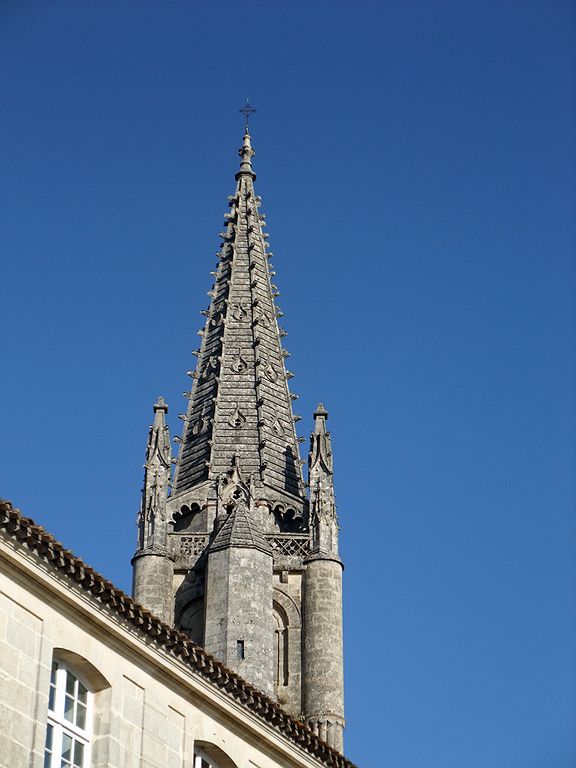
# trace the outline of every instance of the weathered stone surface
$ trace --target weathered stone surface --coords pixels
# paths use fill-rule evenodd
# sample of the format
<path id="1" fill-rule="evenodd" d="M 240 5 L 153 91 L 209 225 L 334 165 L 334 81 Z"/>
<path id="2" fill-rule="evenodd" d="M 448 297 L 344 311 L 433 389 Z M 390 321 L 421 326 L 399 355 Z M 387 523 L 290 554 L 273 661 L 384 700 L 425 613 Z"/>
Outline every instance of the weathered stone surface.
<path id="1" fill-rule="evenodd" d="M 240 547 L 231 542 L 235 539 L 233 529 L 229 545 L 219 546 L 209 552 L 206 581 L 206 600 L 204 645 L 207 650 L 262 691 L 272 696 L 274 683 L 273 674 L 272 556 L 270 550 L 266 552 L 256 546 L 250 546 L 244 538 Z"/>
<path id="2" fill-rule="evenodd" d="M 164 621 L 171 624 L 174 618 L 173 603 L 173 562 L 167 556 L 144 552 L 136 555 L 133 559 L 133 592 L 135 599 Z"/>
<path id="3" fill-rule="evenodd" d="M 136 600 L 165 621 L 173 622 L 173 599 L 172 594 L 173 564 L 168 556 L 167 525 L 167 493 L 170 480 L 171 454 L 169 431 L 164 418 L 169 409 L 161 396 L 154 406 L 154 422 L 150 429 L 146 455 L 144 483 L 141 506 L 138 517 L 138 541 L 137 550 L 133 560 L 133 594 Z"/>
<path id="4" fill-rule="evenodd" d="M 231 468 L 234 458 L 241 455 L 243 470 L 273 487 L 278 483 L 282 490 L 293 495 L 302 507 L 303 486 L 289 392 L 272 285 L 267 258 L 263 218 L 259 213 L 260 202 L 254 191 L 254 174 L 251 164 L 253 150 L 247 133 L 241 149 L 242 162 L 235 193 L 231 198 L 215 279 L 208 311 L 187 411 L 179 458 L 174 480 L 173 503 L 207 478 L 216 479 Z M 274 440 L 273 422 L 283 439 Z M 266 418 L 266 413 L 273 414 L 273 419 Z"/>
<path id="5" fill-rule="evenodd" d="M 342 620 L 341 616 L 342 594 L 342 564 L 336 559 L 312 555 L 307 562 L 304 578 L 304 592 L 303 613 L 304 625 L 303 648 L 304 711 L 306 720 L 316 733 L 330 745 L 342 752 L 343 742 L 342 735 L 344 724 Z"/>
<path id="6" fill-rule="evenodd" d="M 246 132 L 240 152 L 241 164 L 226 220 L 204 328 L 200 331 L 201 341 L 185 414 L 179 415 L 184 424 L 171 495 L 167 497 L 170 455 L 164 421 L 165 403 L 158 401 L 149 439 L 138 549 L 134 559 L 134 595 L 148 608 L 168 619 L 251 683 L 271 695 L 294 717 L 304 717 L 324 740 L 341 749 L 343 724 L 341 566 L 338 556 L 338 525 L 334 497 L 331 441 L 324 406 L 317 407 L 309 454 L 309 497 L 305 494 L 292 403 L 285 361 L 276 297 L 259 198 L 255 195 L 250 136 Z"/>
<path id="7" fill-rule="evenodd" d="M 232 511 L 219 530 L 210 547 L 210 553 L 220 550 L 233 547 L 240 548 L 255 549 L 272 556 L 272 549 L 264 537 L 254 517 L 250 515 L 250 511 L 245 503 L 239 502 Z"/>

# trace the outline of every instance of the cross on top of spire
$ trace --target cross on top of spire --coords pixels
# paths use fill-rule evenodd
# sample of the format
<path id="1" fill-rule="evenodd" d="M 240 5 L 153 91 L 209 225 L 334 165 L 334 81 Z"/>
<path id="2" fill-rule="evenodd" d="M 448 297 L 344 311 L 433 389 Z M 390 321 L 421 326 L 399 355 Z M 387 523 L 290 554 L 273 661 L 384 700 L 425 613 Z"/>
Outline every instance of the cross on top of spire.
<path id="1" fill-rule="evenodd" d="M 245 116 L 245 130 L 248 134 L 249 120 L 251 115 L 258 111 L 250 104 L 248 98 L 245 105 L 238 110 Z"/>

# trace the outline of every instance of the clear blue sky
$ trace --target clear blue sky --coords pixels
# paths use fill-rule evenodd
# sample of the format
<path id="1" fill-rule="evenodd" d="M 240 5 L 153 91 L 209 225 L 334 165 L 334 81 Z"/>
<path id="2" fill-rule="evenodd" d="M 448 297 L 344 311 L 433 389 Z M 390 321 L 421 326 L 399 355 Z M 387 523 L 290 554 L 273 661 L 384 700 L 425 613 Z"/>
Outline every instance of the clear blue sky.
<path id="1" fill-rule="evenodd" d="M 232 194 L 242 125 L 237 110 L 248 96 L 259 110 L 252 123 L 258 191 L 263 198 L 279 285 L 303 436 L 311 429 L 311 412 L 320 399 L 329 408 L 334 444 L 346 592 L 347 754 L 363 768 L 571 768 L 576 764 L 575 367 L 575 81 L 576 6 L 557 0 L 398 0 L 387 2 L 265 2 L 5 0 L 0 4 L 0 229 L 2 305 L 1 493 L 127 591 L 147 432 L 156 396 L 168 398 L 172 431 L 178 433 L 188 379 L 211 279 L 227 195 Z"/>

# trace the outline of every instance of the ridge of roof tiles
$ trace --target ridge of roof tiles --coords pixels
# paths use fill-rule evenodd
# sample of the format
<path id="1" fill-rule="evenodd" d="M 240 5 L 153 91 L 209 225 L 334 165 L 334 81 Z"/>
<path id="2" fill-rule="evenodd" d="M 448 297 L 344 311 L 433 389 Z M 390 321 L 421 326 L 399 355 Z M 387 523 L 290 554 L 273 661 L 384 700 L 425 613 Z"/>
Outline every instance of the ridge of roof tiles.
<path id="1" fill-rule="evenodd" d="M 281 732 L 284 736 L 327 766 L 338 768 L 357 768 L 348 759 L 325 743 L 303 723 L 293 718 L 282 710 L 280 706 L 229 669 L 182 633 L 162 621 L 131 598 L 65 547 L 53 536 L 31 519 L 26 517 L 8 501 L 0 501 L 0 530 L 9 538 L 33 552 L 50 567 L 66 576 L 69 580 L 131 625 L 165 651 L 178 658 L 193 671 Z"/>

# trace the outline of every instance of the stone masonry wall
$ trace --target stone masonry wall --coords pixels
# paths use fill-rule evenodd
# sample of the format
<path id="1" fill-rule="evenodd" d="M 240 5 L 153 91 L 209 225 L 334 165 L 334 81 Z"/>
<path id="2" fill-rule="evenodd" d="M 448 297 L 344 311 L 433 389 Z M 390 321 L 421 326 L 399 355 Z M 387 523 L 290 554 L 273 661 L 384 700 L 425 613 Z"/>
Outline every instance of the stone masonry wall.
<path id="1" fill-rule="evenodd" d="M 39 760 L 39 754 L 35 749 L 38 745 L 38 712 L 47 709 L 48 689 L 38 692 L 38 681 L 40 674 L 49 675 L 49 668 L 41 666 L 41 651 L 43 628 L 42 619 L 5 594 L 0 593 L 0 723 L 0 765 L 11 766 L 32 766 L 34 758 Z"/>
<path id="2" fill-rule="evenodd" d="M 94 708 L 91 768 L 185 768 L 193 765 L 196 745 L 200 744 L 205 753 L 217 755 L 217 764 L 231 768 L 254 766 L 261 768 L 312 768 L 320 763 L 264 724 L 259 724 L 234 701 L 227 704 L 221 691 L 212 691 L 206 682 L 198 681 L 189 670 L 180 670 L 176 659 L 135 636 L 134 631 L 121 625 L 101 606 L 93 607 L 88 595 L 71 587 L 67 580 L 54 580 L 46 590 L 41 571 L 26 572 L 29 563 L 21 562 L 22 572 L 7 562 L 0 539 L 0 717 L 0 768 L 37 768 L 43 764 L 51 664 L 53 657 L 63 660 L 94 694 Z M 248 613 L 258 607 L 246 604 Z M 244 562 L 248 575 L 252 566 Z"/>
<path id="3" fill-rule="evenodd" d="M 273 696 L 273 669 L 272 556 L 255 549 L 234 547 L 210 553 L 208 561 L 206 599 L 205 648 L 246 680 L 269 695 Z M 242 642 L 244 658 L 241 658 L 238 642 Z"/>
<path id="4" fill-rule="evenodd" d="M 342 565 L 338 560 L 320 558 L 307 562 L 304 580 L 303 621 L 303 679 L 304 717 L 323 740 L 342 751 L 342 734 L 344 721 L 343 682 L 342 601 Z"/>
<path id="5" fill-rule="evenodd" d="M 168 623 L 173 623 L 173 587 L 174 569 L 172 560 L 168 557 L 152 554 L 138 554 L 133 560 L 133 593 L 134 599 L 164 621 Z"/>

